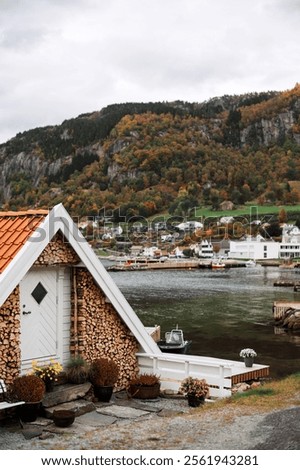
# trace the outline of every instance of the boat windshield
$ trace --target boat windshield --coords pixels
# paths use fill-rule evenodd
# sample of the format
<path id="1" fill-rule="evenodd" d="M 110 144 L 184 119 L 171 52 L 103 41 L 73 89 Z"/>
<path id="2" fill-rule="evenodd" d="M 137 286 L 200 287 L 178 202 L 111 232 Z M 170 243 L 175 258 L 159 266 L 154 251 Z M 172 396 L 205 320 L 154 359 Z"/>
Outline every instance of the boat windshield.
<path id="1" fill-rule="evenodd" d="M 167 332 L 165 336 L 167 344 L 168 343 L 176 343 L 180 344 L 183 343 L 183 334 L 182 330 L 172 330 L 171 332 Z"/>

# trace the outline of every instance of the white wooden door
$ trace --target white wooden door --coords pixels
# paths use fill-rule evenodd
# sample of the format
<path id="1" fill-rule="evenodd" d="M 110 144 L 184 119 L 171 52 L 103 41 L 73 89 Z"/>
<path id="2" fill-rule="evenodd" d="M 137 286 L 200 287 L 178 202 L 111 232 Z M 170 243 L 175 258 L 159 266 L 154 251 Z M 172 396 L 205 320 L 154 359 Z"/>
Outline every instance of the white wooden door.
<path id="1" fill-rule="evenodd" d="M 58 334 L 58 295 L 59 291 L 58 286 L 58 282 L 59 278 L 57 269 L 48 267 L 45 269 L 38 269 L 29 271 L 20 283 L 21 330 L 21 361 L 23 365 L 30 362 L 35 359 L 46 360 L 53 357 L 57 357 L 59 339 Z"/>

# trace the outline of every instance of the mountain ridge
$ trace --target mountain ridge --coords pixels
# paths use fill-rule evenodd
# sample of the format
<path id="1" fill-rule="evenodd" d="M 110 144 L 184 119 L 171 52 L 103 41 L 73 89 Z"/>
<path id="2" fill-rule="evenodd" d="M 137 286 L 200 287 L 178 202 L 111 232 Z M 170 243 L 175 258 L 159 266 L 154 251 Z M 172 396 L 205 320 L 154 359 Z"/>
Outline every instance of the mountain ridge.
<path id="1" fill-rule="evenodd" d="M 61 201 L 72 213 L 96 215 L 101 207 L 120 208 L 128 214 L 150 215 L 162 210 L 169 210 L 174 213 L 185 212 L 194 205 L 209 204 L 215 207 L 224 200 L 231 199 L 236 205 L 258 197 L 267 201 L 274 199 L 290 203 L 298 201 L 299 195 L 288 187 L 289 181 L 300 180 L 300 87 L 297 83 L 293 89 L 282 92 L 273 91 L 217 97 L 202 103 L 190 103 L 182 101 L 149 103 L 124 103 L 110 105 L 99 111 L 81 114 L 76 118 L 65 120 L 59 125 L 42 127 L 19 133 L 7 142 L 0 145 L 0 202 L 4 209 L 18 209 L 26 207 L 47 207 Z M 254 177 L 259 167 L 265 178 Z"/>

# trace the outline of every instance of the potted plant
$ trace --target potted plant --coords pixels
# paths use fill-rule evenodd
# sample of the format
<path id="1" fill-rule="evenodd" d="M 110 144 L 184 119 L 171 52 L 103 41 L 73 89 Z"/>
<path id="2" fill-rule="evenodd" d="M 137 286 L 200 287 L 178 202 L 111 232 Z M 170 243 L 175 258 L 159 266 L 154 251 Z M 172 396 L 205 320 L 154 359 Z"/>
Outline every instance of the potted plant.
<path id="1" fill-rule="evenodd" d="M 88 362 L 80 355 L 77 355 L 71 358 L 70 358 L 65 368 L 66 374 L 67 379 L 69 383 L 78 384 L 84 383 L 88 380 L 89 376 L 90 366 Z"/>
<path id="2" fill-rule="evenodd" d="M 111 398 L 113 391 L 114 386 L 118 379 L 119 375 L 119 369 L 117 365 L 113 360 L 106 358 L 98 358 L 91 363 L 89 377 L 91 382 L 93 386 L 94 392 L 95 397 L 100 401 L 109 402 Z"/>
<path id="3" fill-rule="evenodd" d="M 31 422 L 36 420 L 40 409 L 40 405 L 43 398 L 45 394 L 45 384 L 43 380 L 39 377 L 35 375 L 27 375 L 25 376 L 20 376 L 15 379 L 12 384 L 11 390 L 12 394 L 17 400 L 23 401 L 26 403 L 19 407 L 18 411 L 20 419 L 25 422 Z"/>
<path id="4" fill-rule="evenodd" d="M 53 390 L 54 383 L 58 380 L 58 376 L 59 376 L 63 369 L 63 368 L 59 362 L 51 358 L 48 364 L 38 365 L 38 361 L 32 361 L 32 369 L 34 374 L 39 377 L 44 381 L 46 387 L 46 391 L 48 392 Z"/>
<path id="5" fill-rule="evenodd" d="M 128 389 L 129 393 L 132 398 L 146 399 L 150 399 L 157 398 L 160 392 L 160 377 L 153 373 L 148 374 L 146 373 L 142 373 L 131 379 L 129 383 Z"/>
<path id="6" fill-rule="evenodd" d="M 182 381 L 180 389 L 180 393 L 182 393 L 187 396 L 189 406 L 193 407 L 197 407 L 204 403 L 206 397 L 209 397 L 209 386 L 205 379 L 201 379 L 190 377 L 188 377 Z"/>
<path id="7" fill-rule="evenodd" d="M 245 367 L 252 367 L 254 362 L 254 358 L 258 355 L 257 354 L 254 349 L 248 348 L 244 349 L 243 348 L 240 352 L 240 357 L 242 357 L 244 359 Z"/>

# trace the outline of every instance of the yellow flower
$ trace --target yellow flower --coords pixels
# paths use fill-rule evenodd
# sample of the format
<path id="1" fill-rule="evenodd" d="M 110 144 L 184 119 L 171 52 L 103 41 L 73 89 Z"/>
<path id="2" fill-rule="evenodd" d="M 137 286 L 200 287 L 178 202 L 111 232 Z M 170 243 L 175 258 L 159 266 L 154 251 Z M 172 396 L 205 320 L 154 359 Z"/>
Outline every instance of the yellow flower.
<path id="1" fill-rule="evenodd" d="M 61 373 L 59 372 L 62 372 L 63 368 L 61 364 L 57 361 L 55 361 L 52 357 L 49 362 L 49 364 L 40 365 L 39 366 L 37 361 L 32 361 L 32 369 L 34 374 L 37 375 L 43 379 L 58 380 L 54 378 Z"/>

